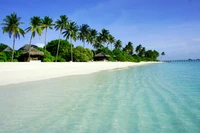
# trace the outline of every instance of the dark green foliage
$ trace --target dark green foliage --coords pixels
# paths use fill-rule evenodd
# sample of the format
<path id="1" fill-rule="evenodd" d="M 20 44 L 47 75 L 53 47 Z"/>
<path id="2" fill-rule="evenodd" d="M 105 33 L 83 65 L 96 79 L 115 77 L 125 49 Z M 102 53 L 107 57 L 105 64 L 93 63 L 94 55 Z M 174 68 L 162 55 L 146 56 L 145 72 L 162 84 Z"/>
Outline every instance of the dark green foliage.
<path id="1" fill-rule="evenodd" d="M 155 50 L 151 51 L 153 50 L 149 50 L 145 52 L 145 57 L 147 61 L 156 61 L 159 55 L 159 53 Z"/>
<path id="2" fill-rule="evenodd" d="M 9 61 L 9 63 L 12 59 L 12 53 L 10 52 L 4 52 L 6 56 L 6 61 Z M 15 52 L 16 54 L 16 51 Z M 16 58 L 15 57 L 15 59 L 16 59 Z"/>
<path id="3" fill-rule="evenodd" d="M 85 51 L 86 49 L 86 55 L 88 56 L 89 60 L 93 60 L 94 55 L 92 51 L 90 49 L 86 48 Z"/>
<path id="4" fill-rule="evenodd" d="M 122 44 L 121 40 L 117 40 L 114 45 L 115 49 L 121 49 L 122 48 Z"/>
<path id="5" fill-rule="evenodd" d="M 51 53 L 50 52 L 46 50 L 46 55 L 45 53 L 44 59 L 43 57 L 41 61 L 44 62 L 54 62 L 55 61 L 55 57 L 51 55 Z M 37 49 L 43 52 L 45 52 L 45 49 L 44 48 L 40 48 L 38 47 Z M 61 58 L 61 60 L 62 60 L 62 59 Z"/>
<path id="6" fill-rule="evenodd" d="M 130 55 L 126 52 L 122 51 L 118 49 L 114 49 L 113 52 L 113 54 L 116 60 L 119 61 L 126 62 L 124 61 L 133 62 L 137 62 L 137 61 L 134 57 Z"/>
<path id="7" fill-rule="evenodd" d="M 22 50 L 17 50 L 19 51 L 15 51 L 15 53 L 14 58 L 17 59 L 19 58 L 24 51 Z"/>
<path id="8" fill-rule="evenodd" d="M 145 51 L 146 53 L 145 47 L 142 47 L 139 52 L 138 54 L 140 57 L 144 57 L 145 55 Z"/>
<path id="9" fill-rule="evenodd" d="M 103 48 L 98 49 L 94 52 L 97 54 L 102 52 L 111 56 L 113 55 L 112 51 L 107 47 L 103 47 Z"/>
<path id="10" fill-rule="evenodd" d="M 0 52 L 0 62 L 6 62 L 7 60 L 6 54 L 4 52 Z"/>
<path id="11" fill-rule="evenodd" d="M 70 61 L 70 55 L 71 51 L 70 47 L 71 49 L 70 43 L 66 40 L 60 40 L 60 43 L 59 54 L 58 61 L 62 62 L 65 61 Z M 52 41 L 48 43 L 46 47 L 47 51 L 48 51 L 50 52 L 52 56 L 56 56 L 58 42 L 59 40 L 52 40 Z"/>
<path id="12" fill-rule="evenodd" d="M 131 42 L 127 42 L 129 43 L 123 48 L 123 51 L 127 52 L 130 56 L 131 55 L 133 54 L 133 46 Z"/>
<path id="13" fill-rule="evenodd" d="M 0 43 L 0 52 L 2 52 L 6 47 L 7 49 L 7 45 L 2 43 Z"/>
<path id="14" fill-rule="evenodd" d="M 111 55 L 108 59 L 108 61 L 115 62 L 117 60 L 112 56 Z"/>
<path id="15" fill-rule="evenodd" d="M 58 60 L 56 61 L 61 62 L 66 62 L 66 59 L 65 59 L 60 56 L 58 56 Z"/>
<path id="16" fill-rule="evenodd" d="M 87 62 L 91 60 L 93 60 L 93 53 L 90 49 L 81 47 L 82 46 L 76 46 L 78 47 L 74 48 L 73 52 L 74 50 L 74 61 L 79 62 Z"/>
<path id="17" fill-rule="evenodd" d="M 162 52 L 161 55 L 164 56 L 165 56 L 165 52 Z"/>
<path id="18" fill-rule="evenodd" d="M 0 62 L 11 62 L 12 58 L 12 53 L 10 52 L 0 52 Z M 15 53 L 14 57 L 13 62 L 18 62 L 18 59 L 21 53 L 21 51 L 14 51 Z"/>
<path id="19" fill-rule="evenodd" d="M 137 54 L 139 54 L 142 48 L 142 45 L 141 44 L 137 46 L 135 51 L 136 51 Z"/>

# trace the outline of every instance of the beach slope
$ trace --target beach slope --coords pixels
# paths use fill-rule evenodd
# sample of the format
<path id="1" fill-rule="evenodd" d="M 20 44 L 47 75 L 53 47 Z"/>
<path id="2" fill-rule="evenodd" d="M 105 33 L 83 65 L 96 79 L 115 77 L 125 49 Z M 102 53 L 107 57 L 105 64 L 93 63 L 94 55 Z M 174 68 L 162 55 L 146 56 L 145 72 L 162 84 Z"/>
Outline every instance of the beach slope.
<path id="1" fill-rule="evenodd" d="M 5 62 L 7 63 L 0 63 L 0 86 L 3 85 L 13 84 L 18 83 L 41 80 L 65 76 L 76 75 L 88 74 L 105 70 L 119 69 L 134 66 L 143 65 L 155 63 L 157 62 L 142 62 L 138 63 L 126 62 L 93 62 L 81 63 L 75 62 L 55 63 L 51 63 L 33 62 L 9 63 Z"/>

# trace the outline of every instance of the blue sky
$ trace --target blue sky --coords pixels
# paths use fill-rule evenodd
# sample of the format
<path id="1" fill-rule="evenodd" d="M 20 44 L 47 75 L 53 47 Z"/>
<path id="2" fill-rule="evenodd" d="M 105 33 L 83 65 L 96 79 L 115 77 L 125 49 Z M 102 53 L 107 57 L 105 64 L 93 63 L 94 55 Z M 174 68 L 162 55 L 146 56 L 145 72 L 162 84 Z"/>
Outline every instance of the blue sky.
<path id="1" fill-rule="evenodd" d="M 67 15 L 71 21 L 75 21 L 78 25 L 87 24 L 92 28 L 96 29 L 99 31 L 104 28 L 109 30 L 112 35 L 117 39 L 119 39 L 123 42 L 123 46 L 129 41 L 133 42 L 135 48 L 139 43 L 146 47 L 146 49 L 155 49 L 160 52 L 164 51 L 167 55 L 161 59 L 177 59 L 200 58 L 200 0 L 97 0 L 99 1 L 91 0 L 36 0 L 32 1 L 22 0 L 1 0 L 0 3 L 1 7 L 0 20 L 0 24 L 5 17 L 5 16 L 15 12 L 22 18 L 21 21 L 25 23 L 21 27 L 24 29 L 28 27 L 31 16 L 39 16 L 43 18 L 45 15 L 52 17 L 54 21 L 58 19 L 60 15 Z M 29 43 L 30 37 L 30 32 L 24 36 L 26 37 L 16 41 L 16 49 L 17 49 L 24 45 Z M 7 44 L 12 47 L 12 39 L 9 38 L 7 34 L 0 33 L 0 42 Z M 57 31 L 53 30 L 48 32 L 47 41 L 58 38 L 59 34 Z M 33 44 L 43 45 L 44 41 L 44 36 L 39 37 L 37 36 L 32 40 Z M 74 45 L 82 45 L 82 43 L 78 41 Z M 87 47 L 92 47 L 88 45 Z"/>

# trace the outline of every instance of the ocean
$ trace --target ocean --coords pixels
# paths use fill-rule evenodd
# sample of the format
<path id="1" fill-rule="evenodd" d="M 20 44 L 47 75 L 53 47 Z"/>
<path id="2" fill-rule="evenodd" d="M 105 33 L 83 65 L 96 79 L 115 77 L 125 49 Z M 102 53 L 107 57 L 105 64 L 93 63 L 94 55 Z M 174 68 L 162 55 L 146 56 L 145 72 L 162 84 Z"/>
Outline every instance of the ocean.
<path id="1" fill-rule="evenodd" d="M 141 66 L 130 67 L 125 69 L 106 71 L 99 72 L 87 75 L 71 76 L 52 79 L 10 85 L 4 86 L 0 86 L 0 133 L 87 133 L 171 133 L 200 133 L 200 62 L 188 62 L 186 63 L 164 63 Z"/>

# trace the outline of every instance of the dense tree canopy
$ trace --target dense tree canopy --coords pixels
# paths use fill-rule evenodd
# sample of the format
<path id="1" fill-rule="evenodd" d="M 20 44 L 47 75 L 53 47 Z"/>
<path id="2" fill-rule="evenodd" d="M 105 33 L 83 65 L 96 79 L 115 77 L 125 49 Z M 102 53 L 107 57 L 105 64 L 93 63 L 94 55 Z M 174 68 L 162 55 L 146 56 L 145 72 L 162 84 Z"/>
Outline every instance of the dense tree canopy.
<path id="1" fill-rule="evenodd" d="M 128 44 L 124 47 L 123 51 L 127 52 L 130 56 L 131 55 L 133 54 L 133 49 L 134 51 L 132 42 L 128 42 Z"/>
<path id="2" fill-rule="evenodd" d="M 83 48 L 82 46 L 77 46 L 74 50 L 74 60 L 77 62 L 87 62 L 93 60 L 93 54 L 91 50 L 87 48 Z"/>
<path id="3" fill-rule="evenodd" d="M 70 43 L 68 41 L 64 40 L 60 40 L 60 44 L 59 53 L 60 53 L 58 57 L 58 61 L 62 62 L 63 61 L 70 61 Z M 50 55 L 56 56 L 57 52 L 57 47 L 59 40 L 53 40 L 49 42 L 48 43 L 46 47 L 47 51 L 48 51 L 52 54 Z"/>

